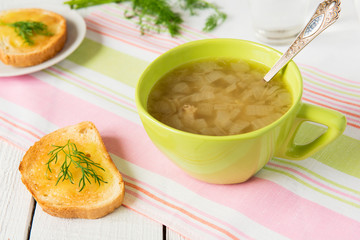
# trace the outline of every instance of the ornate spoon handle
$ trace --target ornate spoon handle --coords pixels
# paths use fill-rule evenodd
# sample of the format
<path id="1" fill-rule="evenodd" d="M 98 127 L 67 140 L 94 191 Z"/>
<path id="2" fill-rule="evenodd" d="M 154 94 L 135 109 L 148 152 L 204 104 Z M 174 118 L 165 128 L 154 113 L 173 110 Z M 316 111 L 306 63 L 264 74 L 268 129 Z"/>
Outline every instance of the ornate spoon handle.
<path id="1" fill-rule="evenodd" d="M 304 29 L 300 33 L 290 47 L 275 64 L 269 71 L 265 76 L 264 79 L 267 82 L 271 80 L 276 74 L 279 71 L 292 59 L 310 42 L 316 37 L 323 31 L 332 24 L 339 18 L 340 6 L 340 0 L 325 0 L 324 2 L 320 3 L 315 13 L 310 20 Z"/>

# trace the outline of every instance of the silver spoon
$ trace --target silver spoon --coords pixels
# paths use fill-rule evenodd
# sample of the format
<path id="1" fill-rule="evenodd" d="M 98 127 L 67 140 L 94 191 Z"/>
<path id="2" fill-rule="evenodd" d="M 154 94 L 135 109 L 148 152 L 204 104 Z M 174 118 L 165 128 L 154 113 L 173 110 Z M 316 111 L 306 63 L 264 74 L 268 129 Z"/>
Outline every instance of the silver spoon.
<path id="1" fill-rule="evenodd" d="M 324 2 L 320 3 L 316 10 L 315 14 L 313 15 L 308 23 L 304 29 L 300 33 L 292 44 L 289 48 L 281 57 L 269 71 L 264 77 L 264 81 L 268 82 L 292 59 L 309 43 L 323 31 L 332 24 L 339 18 L 340 8 L 340 0 L 325 0 Z"/>

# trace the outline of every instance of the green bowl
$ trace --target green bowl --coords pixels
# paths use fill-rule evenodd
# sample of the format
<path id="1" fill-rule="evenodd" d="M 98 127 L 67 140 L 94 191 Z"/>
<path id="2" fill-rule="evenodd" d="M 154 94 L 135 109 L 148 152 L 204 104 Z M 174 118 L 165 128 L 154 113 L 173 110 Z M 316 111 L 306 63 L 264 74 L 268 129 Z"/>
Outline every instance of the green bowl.
<path id="1" fill-rule="evenodd" d="M 283 79 L 286 83 L 292 95 L 293 104 L 283 116 L 269 125 L 255 131 L 243 134 L 224 136 L 209 136 L 190 133 L 175 129 L 160 122 L 150 115 L 147 110 L 147 102 L 150 91 L 159 79 L 173 69 L 185 63 L 208 58 L 235 58 L 254 61 L 272 67 L 282 54 L 275 50 L 264 45 L 244 40 L 230 39 L 207 39 L 187 43 L 174 48 L 165 53 L 152 62 L 142 74 L 136 87 L 136 103 L 139 115 L 146 131 L 153 143 L 172 161 L 191 176 L 206 182 L 222 184 L 238 183 L 246 181 L 263 167 L 273 156 L 296 160 L 303 159 L 313 154 L 331 142 L 344 131 L 346 124 L 346 119 L 341 113 L 328 109 L 306 104 L 301 101 L 303 86 L 301 72 L 292 60 L 281 72 Z M 326 133 L 306 145 L 296 145 L 293 140 L 299 128 L 303 121 L 309 121 L 319 123 L 328 127 Z"/>

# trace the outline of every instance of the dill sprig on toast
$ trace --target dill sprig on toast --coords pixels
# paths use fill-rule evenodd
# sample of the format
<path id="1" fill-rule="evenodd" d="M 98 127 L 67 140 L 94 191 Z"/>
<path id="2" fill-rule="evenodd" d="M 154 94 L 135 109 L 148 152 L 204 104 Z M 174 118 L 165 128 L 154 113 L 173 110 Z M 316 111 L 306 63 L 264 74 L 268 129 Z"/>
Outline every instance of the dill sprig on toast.
<path id="1" fill-rule="evenodd" d="M 101 166 L 100 163 L 97 163 L 90 159 L 90 157 L 84 153 L 80 151 L 78 151 L 76 145 L 69 140 L 64 146 L 51 145 L 55 148 L 49 152 L 50 158 L 46 164 L 47 166 L 47 171 L 52 172 L 50 165 L 52 163 L 57 163 L 59 159 L 59 154 L 64 154 L 64 160 L 60 167 L 60 171 L 57 177 L 56 185 L 61 181 L 69 180 L 74 185 L 74 180 L 72 172 L 70 170 L 70 166 L 72 165 L 79 169 L 82 175 L 79 181 L 78 185 L 80 188 L 79 192 L 81 192 L 85 187 L 87 183 L 91 184 L 90 178 L 94 179 L 94 182 L 99 184 L 99 187 L 103 183 L 108 183 L 102 179 L 104 178 L 96 172 L 96 170 L 105 171 Z"/>

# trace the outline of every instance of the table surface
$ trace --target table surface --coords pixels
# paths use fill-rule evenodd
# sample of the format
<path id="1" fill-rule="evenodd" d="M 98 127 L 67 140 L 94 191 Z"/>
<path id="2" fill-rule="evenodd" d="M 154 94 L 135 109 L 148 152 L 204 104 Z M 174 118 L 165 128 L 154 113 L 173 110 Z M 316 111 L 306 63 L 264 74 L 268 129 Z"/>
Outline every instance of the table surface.
<path id="1" fill-rule="evenodd" d="M 47 235 L 52 232 L 42 228 L 41 215 L 44 214 L 21 182 L 18 166 L 24 152 L 5 141 L 1 141 L 2 137 L 0 135 L 0 177 L 3 183 L 0 187 L 0 239 L 84 239 L 85 233 L 92 228 L 98 229 L 98 234 L 92 237 L 97 240 L 101 236 L 107 236 L 112 239 L 184 239 L 181 235 L 168 229 L 160 223 L 154 221 L 125 207 L 121 211 L 121 221 L 114 222 L 110 217 L 95 221 L 75 221 L 53 219 L 50 225 L 57 229 L 51 236 Z M 343 2 L 341 17 L 334 27 L 327 30 L 315 40 L 295 58 L 296 62 L 304 63 L 321 68 L 331 73 L 341 75 L 346 78 L 360 81 L 357 71 L 354 71 L 354 65 L 360 62 L 360 54 L 353 54 L 360 51 L 360 24 L 354 6 L 354 2 L 348 0 Z M 218 0 L 217 2 L 228 15 L 227 21 L 212 33 L 216 36 L 238 38 L 257 41 L 252 30 L 251 21 L 246 0 Z M 62 0 L 33 1 L 57 4 L 62 4 Z M 197 27 L 199 23 L 186 20 L 188 25 Z M 272 46 L 281 51 L 286 50 L 287 46 Z M 81 15 L 86 15 L 91 9 L 79 10 Z M 0 1 L 0 9 L 4 9 L 8 3 Z M 349 60 L 354 64 L 342 64 L 345 59 Z M 351 44 L 344 44 L 348 39 L 352 39 Z M 73 231 L 64 231 L 67 229 L 73 229 Z M 18 1 L 12 1 L 13 5 Z M 314 59 L 314 55 L 319 56 Z"/>

